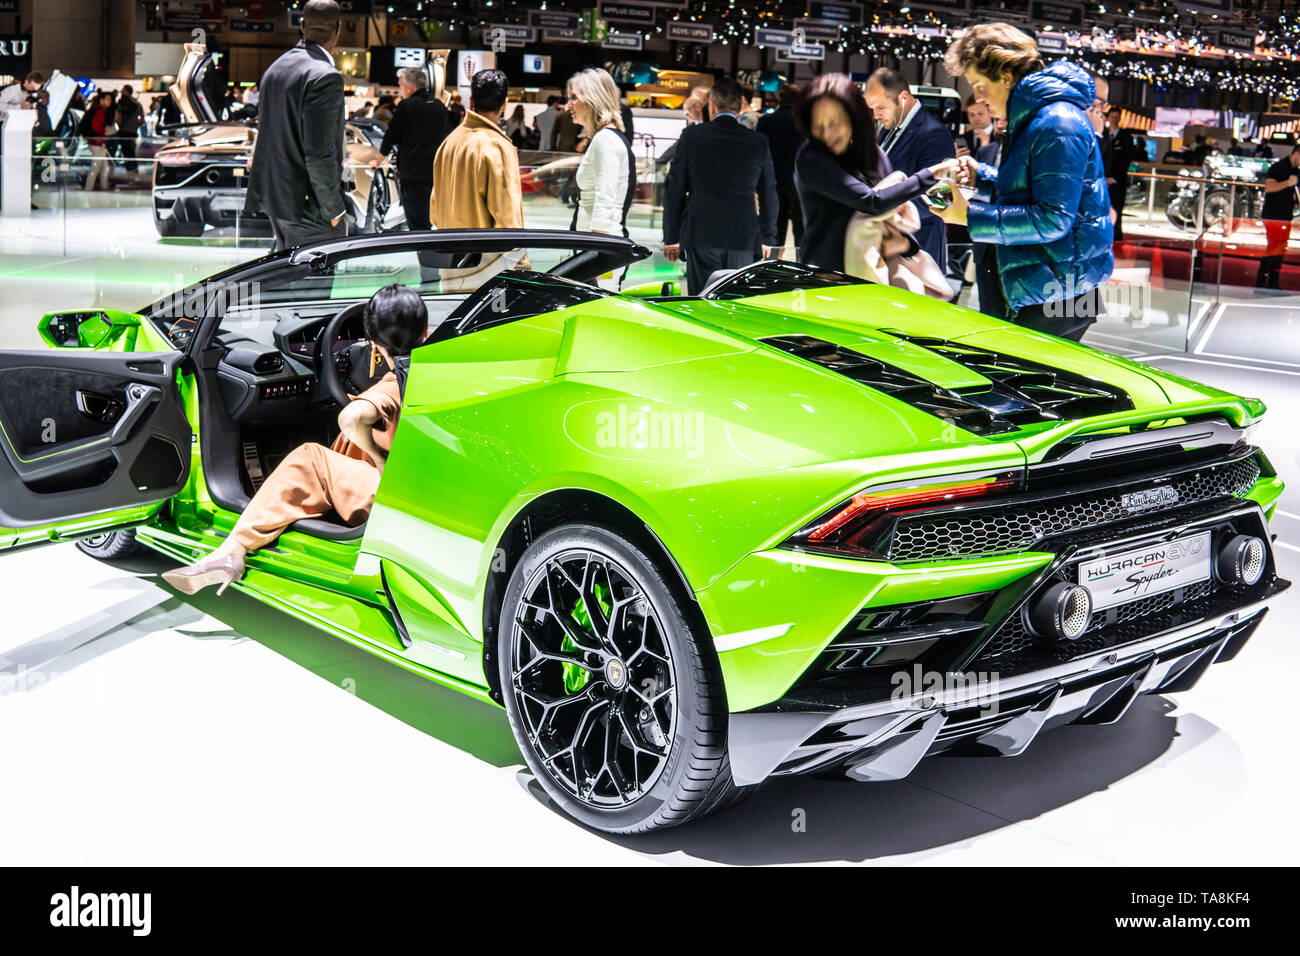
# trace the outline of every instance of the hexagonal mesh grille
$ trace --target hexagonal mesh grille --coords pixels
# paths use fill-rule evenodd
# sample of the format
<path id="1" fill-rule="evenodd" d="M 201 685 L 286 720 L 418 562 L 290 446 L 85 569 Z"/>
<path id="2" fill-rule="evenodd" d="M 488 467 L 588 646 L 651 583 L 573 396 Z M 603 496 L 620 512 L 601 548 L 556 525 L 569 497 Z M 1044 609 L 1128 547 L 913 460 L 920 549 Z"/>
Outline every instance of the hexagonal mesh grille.
<path id="1" fill-rule="evenodd" d="M 900 518 L 885 554 L 892 561 L 912 561 L 981 556 L 1020 551 L 1042 538 L 1132 518 L 1135 513 L 1123 507 L 1123 494 L 1157 486 L 1151 482 L 1100 491 L 1054 498 L 1026 505 L 989 508 L 968 512 Z M 1248 492 L 1260 475 L 1260 467 L 1254 456 L 1179 475 L 1163 486 L 1177 491 L 1177 500 L 1163 508 L 1146 509 L 1139 514 L 1149 514 L 1224 497 L 1241 497 Z"/>

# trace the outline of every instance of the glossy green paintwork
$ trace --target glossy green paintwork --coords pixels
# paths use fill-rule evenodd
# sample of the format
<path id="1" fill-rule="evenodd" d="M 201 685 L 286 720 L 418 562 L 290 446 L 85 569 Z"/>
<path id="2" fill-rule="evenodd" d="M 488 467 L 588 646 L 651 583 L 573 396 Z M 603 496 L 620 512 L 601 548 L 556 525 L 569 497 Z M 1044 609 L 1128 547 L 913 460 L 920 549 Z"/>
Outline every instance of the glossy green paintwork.
<path id="1" fill-rule="evenodd" d="M 481 658 L 486 580 L 504 558 L 499 546 L 518 516 L 554 496 L 578 492 L 616 502 L 657 536 L 694 593 L 719 650 L 730 709 L 742 710 L 777 700 L 858 609 L 999 589 L 1041 568 L 1051 556 L 1033 553 L 978 560 L 905 565 L 798 554 L 777 546 L 815 516 L 868 486 L 1022 467 L 1068 436 L 1214 413 L 1244 426 L 1262 416 L 1263 406 L 1118 357 L 1011 326 L 962 309 L 885 287 L 864 285 L 716 302 L 647 302 L 659 285 L 498 326 L 415 350 L 401 420 L 363 539 L 331 542 L 292 532 L 250 560 L 244 591 L 425 676 L 483 698 L 488 691 Z M 1134 411 L 1076 422 L 1039 424 L 998 436 L 981 437 L 759 341 L 775 335 L 806 334 L 838 343 L 952 388 L 984 384 L 979 374 L 894 334 L 946 338 L 1040 361 L 1120 386 L 1133 398 Z M 237 517 L 215 506 L 205 490 L 196 442 L 189 486 L 140 536 L 152 546 L 184 561 L 216 547 Z M 1251 497 L 1270 511 L 1282 487 L 1277 478 L 1264 477 Z M 780 635 L 732 649 L 728 636 L 765 629 Z M 192 382 L 179 382 L 192 423 L 199 419 Z M 158 348 L 157 333 L 145 322 L 139 326 L 139 347 Z M 413 642 L 404 648 L 389 597 Z"/>
<path id="2" fill-rule="evenodd" d="M 857 561 L 780 549 L 749 554 L 716 582 L 696 595 L 714 638 L 788 624 L 790 628 L 779 636 L 718 654 L 726 685 L 730 710 L 745 710 L 779 698 L 860 608 L 943 598 L 1000 589 L 1041 568 L 1053 558 L 1051 554 L 1027 553 L 994 559 L 918 563 L 899 566 L 873 561 Z"/>

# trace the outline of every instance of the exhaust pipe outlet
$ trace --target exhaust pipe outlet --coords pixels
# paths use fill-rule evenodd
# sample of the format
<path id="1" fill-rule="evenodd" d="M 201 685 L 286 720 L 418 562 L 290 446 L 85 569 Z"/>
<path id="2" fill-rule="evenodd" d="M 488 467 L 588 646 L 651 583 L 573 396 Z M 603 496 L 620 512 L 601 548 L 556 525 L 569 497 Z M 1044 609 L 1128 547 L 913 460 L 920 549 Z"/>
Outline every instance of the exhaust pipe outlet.
<path id="1" fill-rule="evenodd" d="M 1092 600 L 1090 591 L 1084 586 L 1067 582 L 1060 582 L 1050 588 L 1029 606 L 1026 617 L 1026 622 L 1030 630 L 1037 636 L 1043 639 L 1073 641 L 1080 637 L 1089 627 L 1092 617 Z"/>
<path id="2" fill-rule="evenodd" d="M 1248 535 L 1236 535 L 1228 541 L 1220 551 L 1215 562 L 1216 575 L 1221 582 L 1237 585 L 1252 586 L 1262 578 L 1267 562 L 1267 546 L 1262 538 Z"/>

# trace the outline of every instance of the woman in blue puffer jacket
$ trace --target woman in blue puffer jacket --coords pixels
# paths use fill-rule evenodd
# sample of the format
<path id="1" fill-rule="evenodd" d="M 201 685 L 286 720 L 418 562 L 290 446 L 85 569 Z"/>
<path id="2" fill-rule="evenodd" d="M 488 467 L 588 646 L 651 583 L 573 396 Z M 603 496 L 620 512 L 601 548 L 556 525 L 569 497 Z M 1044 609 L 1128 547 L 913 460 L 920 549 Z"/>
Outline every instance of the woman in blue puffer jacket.
<path id="1" fill-rule="evenodd" d="M 950 75 L 964 75 L 973 88 L 975 99 L 986 103 L 995 117 L 1005 117 L 1008 123 L 999 169 L 963 157 L 962 177 L 979 188 L 969 203 L 954 189 L 953 204 L 939 214 L 948 222 L 967 225 L 973 241 L 994 244 L 1005 316 L 1018 324 L 1078 341 L 1100 312 L 1100 288 L 1114 268 L 1110 206 L 1098 140 L 1086 111 L 1094 105 L 1095 85 L 1089 73 L 1076 64 L 1062 60 L 1045 67 L 1033 38 L 1005 23 L 974 26 L 951 46 L 944 61 Z"/>

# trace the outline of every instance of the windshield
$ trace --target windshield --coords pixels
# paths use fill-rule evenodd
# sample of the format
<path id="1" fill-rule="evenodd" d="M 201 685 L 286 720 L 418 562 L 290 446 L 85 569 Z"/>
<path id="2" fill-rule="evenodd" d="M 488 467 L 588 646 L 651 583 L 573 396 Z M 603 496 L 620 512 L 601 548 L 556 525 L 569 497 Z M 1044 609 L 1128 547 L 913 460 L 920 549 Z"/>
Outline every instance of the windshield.
<path id="1" fill-rule="evenodd" d="M 488 286 L 498 276 L 507 271 L 539 277 L 573 259 L 578 250 L 571 248 L 529 248 L 494 252 L 446 252 L 423 249 L 376 249 L 363 254 L 339 258 L 321 268 L 284 261 L 259 278 L 243 281 L 215 280 L 195 285 L 153 303 L 144 313 L 177 348 L 185 348 L 203 316 L 222 314 L 221 328 L 257 329 L 271 320 L 272 314 L 288 308 L 324 307 L 330 313 L 351 302 L 363 301 L 385 286 L 396 282 L 411 288 L 431 303 L 440 301 L 444 312 Z M 591 285 L 569 283 L 598 295 L 607 294 Z"/>

